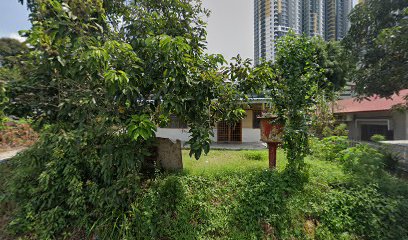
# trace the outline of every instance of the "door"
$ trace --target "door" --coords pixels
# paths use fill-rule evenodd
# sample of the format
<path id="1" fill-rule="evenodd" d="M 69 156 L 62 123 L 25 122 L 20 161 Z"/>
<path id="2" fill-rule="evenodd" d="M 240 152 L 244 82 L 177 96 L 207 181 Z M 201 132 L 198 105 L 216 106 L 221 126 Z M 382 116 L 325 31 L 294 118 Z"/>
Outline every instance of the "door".
<path id="1" fill-rule="evenodd" d="M 391 130 L 389 131 L 387 126 L 385 125 L 361 125 L 361 140 L 364 141 L 371 141 L 371 137 L 376 134 L 378 134 L 383 135 L 386 139 L 387 140 L 393 140 L 393 131 Z"/>
<path id="2" fill-rule="evenodd" d="M 242 128 L 241 121 L 238 122 L 233 124 L 223 121 L 218 123 L 217 128 L 217 142 L 222 143 L 241 143 L 242 141 Z"/>

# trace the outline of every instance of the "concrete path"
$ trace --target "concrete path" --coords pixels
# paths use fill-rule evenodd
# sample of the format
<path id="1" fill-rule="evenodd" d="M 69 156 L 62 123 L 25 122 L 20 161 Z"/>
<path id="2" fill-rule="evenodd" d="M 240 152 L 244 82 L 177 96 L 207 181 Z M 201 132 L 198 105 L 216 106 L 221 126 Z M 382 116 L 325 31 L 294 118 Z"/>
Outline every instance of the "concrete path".
<path id="1" fill-rule="evenodd" d="M 253 142 L 249 143 L 245 143 L 237 144 L 230 143 L 232 144 L 226 143 L 212 143 L 211 145 L 211 149 L 215 149 L 234 150 L 257 150 L 266 149 L 267 146 L 266 143 L 258 142 Z M 191 147 L 187 144 L 184 144 L 182 143 L 183 148 L 188 149 Z"/>
<path id="2" fill-rule="evenodd" d="M 26 149 L 25 147 L 21 147 L 23 148 L 18 148 L 7 150 L 9 151 L 0 152 L 0 162 L 11 158 L 18 154 L 20 152 Z"/>

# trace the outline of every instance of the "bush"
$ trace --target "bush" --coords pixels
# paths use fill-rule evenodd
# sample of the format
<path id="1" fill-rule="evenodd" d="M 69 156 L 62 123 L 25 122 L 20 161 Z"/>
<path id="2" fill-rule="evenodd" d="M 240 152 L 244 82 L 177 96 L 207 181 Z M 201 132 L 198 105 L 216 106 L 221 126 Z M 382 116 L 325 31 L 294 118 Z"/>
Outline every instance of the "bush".
<path id="1" fill-rule="evenodd" d="M 265 156 L 261 153 L 263 152 L 248 152 L 244 154 L 244 158 L 248 160 L 260 161 L 265 159 Z"/>
<path id="2" fill-rule="evenodd" d="M 376 185 L 368 185 L 349 189 L 343 188 L 335 190 L 329 192 L 322 204 L 320 212 L 316 214 L 320 216 L 320 224 L 318 234 L 318 239 L 329 239 L 326 235 L 335 235 L 334 239 L 406 239 L 408 235 L 408 225 L 405 219 L 408 208 L 408 201 L 403 198 L 394 198 L 381 194 Z M 341 238 L 347 236 L 347 238 Z"/>
<path id="3" fill-rule="evenodd" d="M 334 161 L 339 157 L 341 152 L 346 149 L 348 148 L 349 144 L 348 138 L 345 136 L 330 136 L 332 137 L 327 137 L 321 140 L 315 139 L 311 142 L 313 156 L 317 158 L 318 159 L 328 161 Z"/>
<path id="4" fill-rule="evenodd" d="M 28 233 L 37 239 L 49 239 L 66 237 L 77 231 L 84 231 L 89 235 L 93 234 L 110 236 L 117 240 L 119 229 L 114 226 L 131 207 L 131 203 L 136 199 L 140 189 L 140 175 L 141 163 L 148 153 L 145 149 L 147 143 L 133 141 L 126 135 L 101 127 L 96 127 L 85 131 L 75 130 L 67 132 L 60 130 L 55 132 L 52 127 L 44 133 L 38 143 L 15 158 L 10 162 L 14 165 L 13 178 L 9 186 L 9 201 L 17 202 L 18 210 L 16 215 L 9 228 L 16 233 Z"/>
<path id="5" fill-rule="evenodd" d="M 376 142 L 385 141 L 386 139 L 383 135 L 377 134 L 373 134 L 375 135 L 371 136 L 370 140 L 374 142 Z"/>
<path id="6" fill-rule="evenodd" d="M 365 144 L 360 144 L 355 147 L 349 148 L 341 152 L 339 159 L 343 166 L 346 172 L 353 174 L 357 178 L 362 180 L 366 179 L 369 180 L 381 177 L 384 173 L 384 165 L 383 161 L 384 157 L 379 151 Z"/>
<path id="7" fill-rule="evenodd" d="M 395 153 L 391 150 L 386 147 L 388 146 L 382 146 L 380 149 L 380 150 L 383 155 L 383 161 L 385 169 L 386 170 L 392 173 L 395 173 L 397 169 L 399 161 L 401 160 L 401 156 L 397 153 Z"/>
<path id="8" fill-rule="evenodd" d="M 2 126 L 0 121 L 0 147 L 11 147 L 26 146 L 30 146 L 36 142 L 38 138 L 38 134 L 34 131 L 29 123 L 23 120 L 19 121 L 14 121 L 7 118 L 4 118 Z"/>

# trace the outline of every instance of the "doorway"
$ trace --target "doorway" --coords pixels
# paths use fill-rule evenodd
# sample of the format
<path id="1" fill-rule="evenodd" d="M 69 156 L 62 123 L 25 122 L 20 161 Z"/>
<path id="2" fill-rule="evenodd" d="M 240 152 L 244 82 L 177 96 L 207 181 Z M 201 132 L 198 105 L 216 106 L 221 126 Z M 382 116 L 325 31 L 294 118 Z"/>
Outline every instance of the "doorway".
<path id="1" fill-rule="evenodd" d="M 242 126 L 241 121 L 232 124 L 224 121 L 217 123 L 217 142 L 220 143 L 242 143 Z"/>

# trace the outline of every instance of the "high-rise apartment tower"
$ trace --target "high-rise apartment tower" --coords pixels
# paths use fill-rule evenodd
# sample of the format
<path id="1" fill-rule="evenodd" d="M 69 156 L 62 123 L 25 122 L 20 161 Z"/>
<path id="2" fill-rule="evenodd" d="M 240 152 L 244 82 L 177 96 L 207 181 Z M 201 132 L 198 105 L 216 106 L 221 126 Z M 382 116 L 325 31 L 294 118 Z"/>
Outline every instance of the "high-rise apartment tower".
<path id="1" fill-rule="evenodd" d="M 303 0 L 303 4 L 302 9 L 303 7 L 302 16 L 302 31 L 305 35 L 310 36 L 319 36 L 323 37 L 324 35 L 324 0 Z"/>
<path id="2" fill-rule="evenodd" d="M 350 12 L 352 8 L 352 0 L 254 0 L 254 61 L 256 65 L 260 63 L 261 59 L 268 61 L 274 60 L 275 56 L 275 43 L 278 38 L 285 35 L 289 30 L 293 30 L 296 34 L 304 34 L 308 36 L 320 36 L 327 40 L 339 40 L 344 37 L 350 26 L 347 16 Z"/>
<path id="3" fill-rule="evenodd" d="M 268 60 L 266 61 L 274 60 L 275 52 L 275 40 L 292 30 L 296 33 L 300 34 L 302 31 L 302 9 L 300 4 L 301 0 L 254 0 L 254 50 L 255 56 L 254 60 L 256 65 L 260 63 L 261 59 Z"/>
<path id="4" fill-rule="evenodd" d="M 348 16 L 352 9 L 353 4 L 353 0 L 325 0 L 325 40 L 329 41 L 330 40 L 341 40 L 345 36 L 347 32 L 350 27 L 350 23 L 348 17 Z"/>

